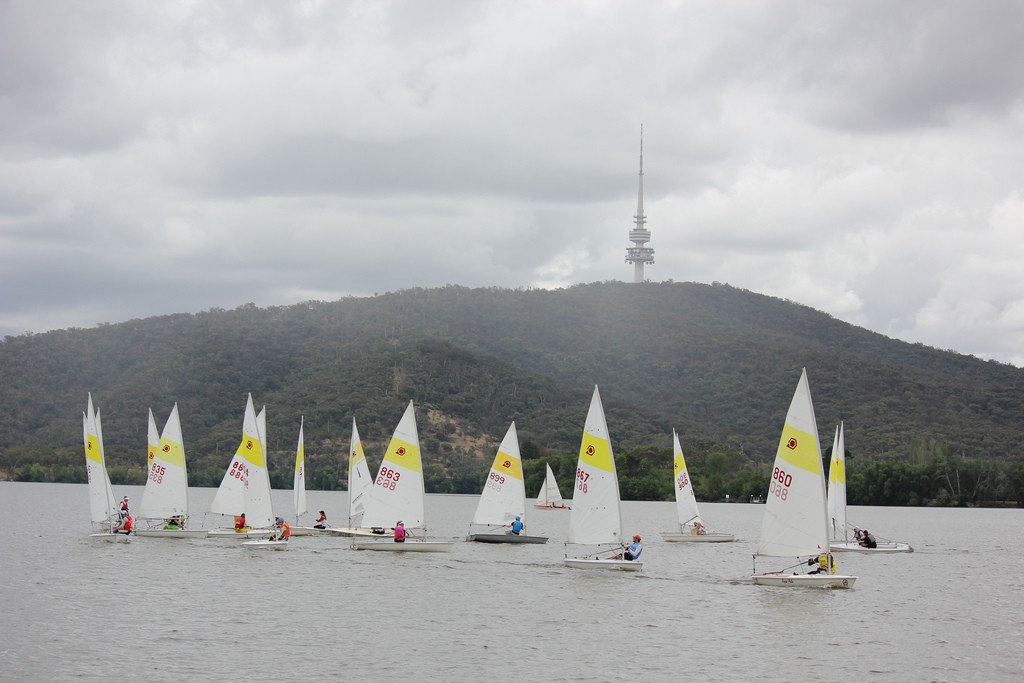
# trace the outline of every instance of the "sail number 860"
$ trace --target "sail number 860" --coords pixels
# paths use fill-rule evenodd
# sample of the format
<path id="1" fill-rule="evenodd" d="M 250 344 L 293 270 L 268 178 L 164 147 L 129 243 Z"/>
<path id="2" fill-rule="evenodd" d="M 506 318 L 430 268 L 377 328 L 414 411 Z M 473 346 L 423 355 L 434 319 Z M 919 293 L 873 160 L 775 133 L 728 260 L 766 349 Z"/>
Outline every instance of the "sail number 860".
<path id="1" fill-rule="evenodd" d="M 770 493 L 775 495 L 783 500 L 787 500 L 789 487 L 792 483 L 792 476 L 780 468 L 776 467 L 773 472 Z"/>

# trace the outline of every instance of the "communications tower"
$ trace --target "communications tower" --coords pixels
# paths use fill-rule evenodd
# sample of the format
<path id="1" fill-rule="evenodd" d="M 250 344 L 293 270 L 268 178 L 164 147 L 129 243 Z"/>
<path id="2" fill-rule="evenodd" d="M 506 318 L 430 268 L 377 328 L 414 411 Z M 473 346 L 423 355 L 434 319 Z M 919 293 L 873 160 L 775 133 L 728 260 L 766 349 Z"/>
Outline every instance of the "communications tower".
<path id="1" fill-rule="evenodd" d="M 635 246 L 628 247 L 625 262 L 634 264 L 634 282 L 644 282 L 644 264 L 654 264 L 653 252 L 653 248 L 643 246 L 651 240 L 651 232 L 645 228 L 646 220 L 643 208 L 643 130 L 641 125 L 640 142 L 640 157 L 638 199 L 637 209 L 634 219 L 635 227 L 629 232 L 629 239 Z"/>

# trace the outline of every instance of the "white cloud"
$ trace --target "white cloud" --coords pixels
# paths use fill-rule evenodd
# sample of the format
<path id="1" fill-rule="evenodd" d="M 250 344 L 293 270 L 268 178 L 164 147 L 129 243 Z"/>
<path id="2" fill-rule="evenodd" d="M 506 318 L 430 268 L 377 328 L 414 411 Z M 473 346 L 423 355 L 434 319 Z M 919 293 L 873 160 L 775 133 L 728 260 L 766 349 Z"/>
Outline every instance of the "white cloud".
<path id="1" fill-rule="evenodd" d="M 0 4 L 0 335 L 253 303 L 270 305 L 455 283 L 471 286 L 546 287 L 633 277 L 623 260 L 636 199 L 637 133 L 645 126 L 645 204 L 656 262 L 646 273 L 652 280 L 720 281 L 801 302 L 884 334 L 1019 364 L 1024 333 L 1020 177 L 1024 177 L 1024 6 L 997 0 L 978 7 L 955 2 L 825 4 L 656 0 L 634 5 L 610 2 L 302 2 L 134 3 L 115 0 L 77 4 L 39 0 Z"/>

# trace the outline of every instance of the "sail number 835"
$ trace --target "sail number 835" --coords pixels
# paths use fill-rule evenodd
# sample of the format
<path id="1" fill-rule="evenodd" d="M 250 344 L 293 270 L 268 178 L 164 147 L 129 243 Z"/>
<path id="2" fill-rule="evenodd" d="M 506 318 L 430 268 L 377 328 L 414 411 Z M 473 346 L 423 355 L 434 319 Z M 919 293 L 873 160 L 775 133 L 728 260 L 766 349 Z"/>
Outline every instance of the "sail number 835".
<path id="1" fill-rule="evenodd" d="M 773 472 L 771 485 L 769 493 L 777 496 L 782 500 L 787 500 L 789 487 L 792 483 L 792 476 L 780 468 L 776 467 Z"/>

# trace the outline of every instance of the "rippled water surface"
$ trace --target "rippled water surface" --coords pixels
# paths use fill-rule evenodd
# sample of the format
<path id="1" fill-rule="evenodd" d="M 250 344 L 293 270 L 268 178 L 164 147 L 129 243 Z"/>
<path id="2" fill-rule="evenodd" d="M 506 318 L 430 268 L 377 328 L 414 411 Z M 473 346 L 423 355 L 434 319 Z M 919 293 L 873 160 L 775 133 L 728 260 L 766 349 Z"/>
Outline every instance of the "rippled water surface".
<path id="1" fill-rule="evenodd" d="M 401 554 L 352 551 L 344 538 L 294 538 L 287 553 L 243 550 L 236 541 L 135 539 L 123 544 L 90 540 L 86 486 L 0 483 L 0 625 L 0 677 L 9 680 L 284 681 L 299 680 L 590 681 L 594 680 L 837 681 L 1018 681 L 1024 679 L 1024 590 L 1019 577 L 1024 555 L 1024 511 L 911 508 L 850 508 L 850 522 L 915 546 L 915 553 L 877 556 L 841 554 L 839 570 L 859 576 L 855 589 L 840 591 L 752 586 L 749 579 L 763 505 L 702 504 L 702 513 L 714 528 L 735 533 L 739 541 L 727 544 L 668 544 L 657 535 L 674 524 L 674 503 L 623 502 L 625 533 L 645 536 L 645 567 L 640 574 L 593 572 L 562 567 L 568 511 L 529 511 L 528 531 L 552 537 L 547 545 L 501 546 L 460 542 L 447 554 Z M 476 505 L 476 496 L 430 496 L 426 504 L 433 537 L 463 539 Z M 309 491 L 309 509 L 324 509 L 339 526 L 347 509 L 347 493 Z M 215 490 L 191 489 L 192 509 L 205 510 Z M 274 491 L 279 512 L 290 518 L 291 491 Z M 141 488 L 115 486 L 115 494 L 139 499 Z"/>

